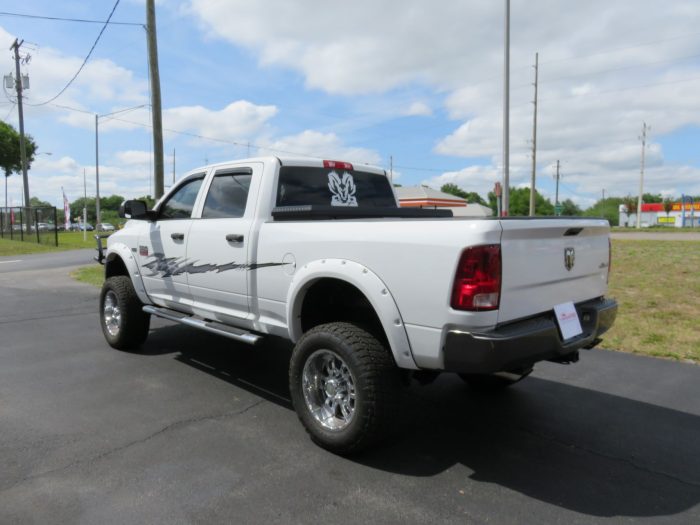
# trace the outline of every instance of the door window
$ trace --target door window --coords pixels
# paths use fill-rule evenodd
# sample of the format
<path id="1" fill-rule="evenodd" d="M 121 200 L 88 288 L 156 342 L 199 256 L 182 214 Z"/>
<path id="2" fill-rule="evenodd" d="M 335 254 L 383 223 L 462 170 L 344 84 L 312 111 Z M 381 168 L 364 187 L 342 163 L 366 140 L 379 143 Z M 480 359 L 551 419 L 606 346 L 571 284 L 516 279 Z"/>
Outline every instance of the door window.
<path id="1" fill-rule="evenodd" d="M 202 176 L 188 181 L 179 188 L 164 202 L 159 211 L 159 220 L 178 219 L 187 219 L 191 217 L 195 202 L 203 180 L 203 174 Z"/>
<path id="2" fill-rule="evenodd" d="M 217 172 L 210 186 L 209 191 L 204 206 L 202 214 L 202 218 L 238 218 L 243 217 L 245 210 L 252 177 L 251 170 L 247 168 L 243 170 L 239 169 Z"/>

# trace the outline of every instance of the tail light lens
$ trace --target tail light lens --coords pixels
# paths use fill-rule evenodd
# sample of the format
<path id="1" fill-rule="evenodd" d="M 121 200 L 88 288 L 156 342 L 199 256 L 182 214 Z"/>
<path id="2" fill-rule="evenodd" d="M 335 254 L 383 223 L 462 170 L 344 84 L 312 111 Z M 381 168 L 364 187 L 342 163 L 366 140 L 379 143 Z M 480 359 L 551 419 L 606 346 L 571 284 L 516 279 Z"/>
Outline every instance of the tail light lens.
<path id="1" fill-rule="evenodd" d="M 476 311 L 494 310 L 499 308 L 501 281 L 501 253 L 500 244 L 471 247 L 462 252 L 457 269 L 453 287 L 451 303 L 452 308 L 459 310 Z"/>

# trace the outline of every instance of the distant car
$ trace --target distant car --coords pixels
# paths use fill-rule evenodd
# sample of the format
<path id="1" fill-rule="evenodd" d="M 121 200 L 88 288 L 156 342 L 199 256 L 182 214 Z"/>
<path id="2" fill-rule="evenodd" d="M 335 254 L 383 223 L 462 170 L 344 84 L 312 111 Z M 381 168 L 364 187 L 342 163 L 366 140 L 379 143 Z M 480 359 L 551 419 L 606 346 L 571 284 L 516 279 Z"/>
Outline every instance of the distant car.
<path id="1" fill-rule="evenodd" d="M 85 230 L 88 231 L 92 231 L 95 229 L 94 228 L 91 224 L 87 223 L 73 223 L 70 228 L 70 231 L 81 231 Z"/>
<path id="2" fill-rule="evenodd" d="M 111 232 L 116 230 L 115 226 L 109 223 L 100 223 L 102 224 L 97 224 L 97 230 L 100 231 Z"/>

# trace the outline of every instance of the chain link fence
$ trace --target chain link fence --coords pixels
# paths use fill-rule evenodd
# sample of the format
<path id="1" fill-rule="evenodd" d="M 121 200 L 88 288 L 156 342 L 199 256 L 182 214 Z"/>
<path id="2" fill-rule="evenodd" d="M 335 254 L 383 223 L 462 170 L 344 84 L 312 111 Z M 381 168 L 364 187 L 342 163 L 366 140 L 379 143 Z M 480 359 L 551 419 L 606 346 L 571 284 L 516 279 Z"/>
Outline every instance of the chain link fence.
<path id="1" fill-rule="evenodd" d="M 57 217 L 57 211 L 55 207 L 1 207 L 0 212 L 0 238 L 58 246 Z"/>

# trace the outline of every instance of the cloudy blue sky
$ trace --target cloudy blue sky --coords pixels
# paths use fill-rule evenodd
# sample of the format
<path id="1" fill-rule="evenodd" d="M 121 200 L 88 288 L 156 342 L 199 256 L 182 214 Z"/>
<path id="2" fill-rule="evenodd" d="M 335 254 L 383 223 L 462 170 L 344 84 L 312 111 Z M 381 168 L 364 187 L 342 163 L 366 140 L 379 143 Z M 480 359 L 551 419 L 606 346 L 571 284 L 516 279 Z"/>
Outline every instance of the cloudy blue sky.
<path id="1" fill-rule="evenodd" d="M 294 154 L 388 166 L 393 155 L 396 180 L 403 185 L 452 183 L 485 196 L 501 176 L 502 118 L 503 2 L 392 0 L 319 1 L 315 0 L 157 0 L 158 39 L 165 129 L 166 187 L 172 183 L 172 149 L 176 150 L 176 176 L 206 163 L 257 155 Z M 540 102 L 537 167 L 538 191 L 554 198 L 553 164 L 560 159 L 563 173 L 561 195 L 587 207 L 603 194 L 624 196 L 638 192 L 642 121 L 650 125 L 645 190 L 672 196 L 700 193 L 700 5 L 694 0 L 586 1 L 512 0 L 511 182 L 517 186 L 529 184 L 534 54 L 540 53 Z M 46 155 L 39 155 L 30 172 L 30 194 L 60 205 L 62 186 L 71 200 L 82 195 L 83 169 L 88 175 L 88 193 L 95 193 L 94 115 L 149 104 L 145 32 L 140 26 L 109 25 L 78 80 L 50 105 L 25 107 L 25 125 Z M 0 14 L 0 62 L 3 75 L 14 71 L 9 47 L 16 36 L 26 41 L 31 60 L 22 69 L 30 78 L 27 104 L 41 103 L 56 95 L 77 70 L 100 31 L 101 25 L 30 19 Z M 131 197 L 150 193 L 152 169 L 148 106 L 100 120 L 101 193 Z M 29 0 L 22 3 L 4 4 L 0 11 L 47 16 L 105 20 L 115 0 Z M 112 21 L 145 23 L 144 0 L 120 0 Z M 16 126 L 18 113 L 7 90 L 0 98 L 0 117 Z M 21 199 L 20 176 L 9 179 L 9 196 L 16 205 Z"/>

